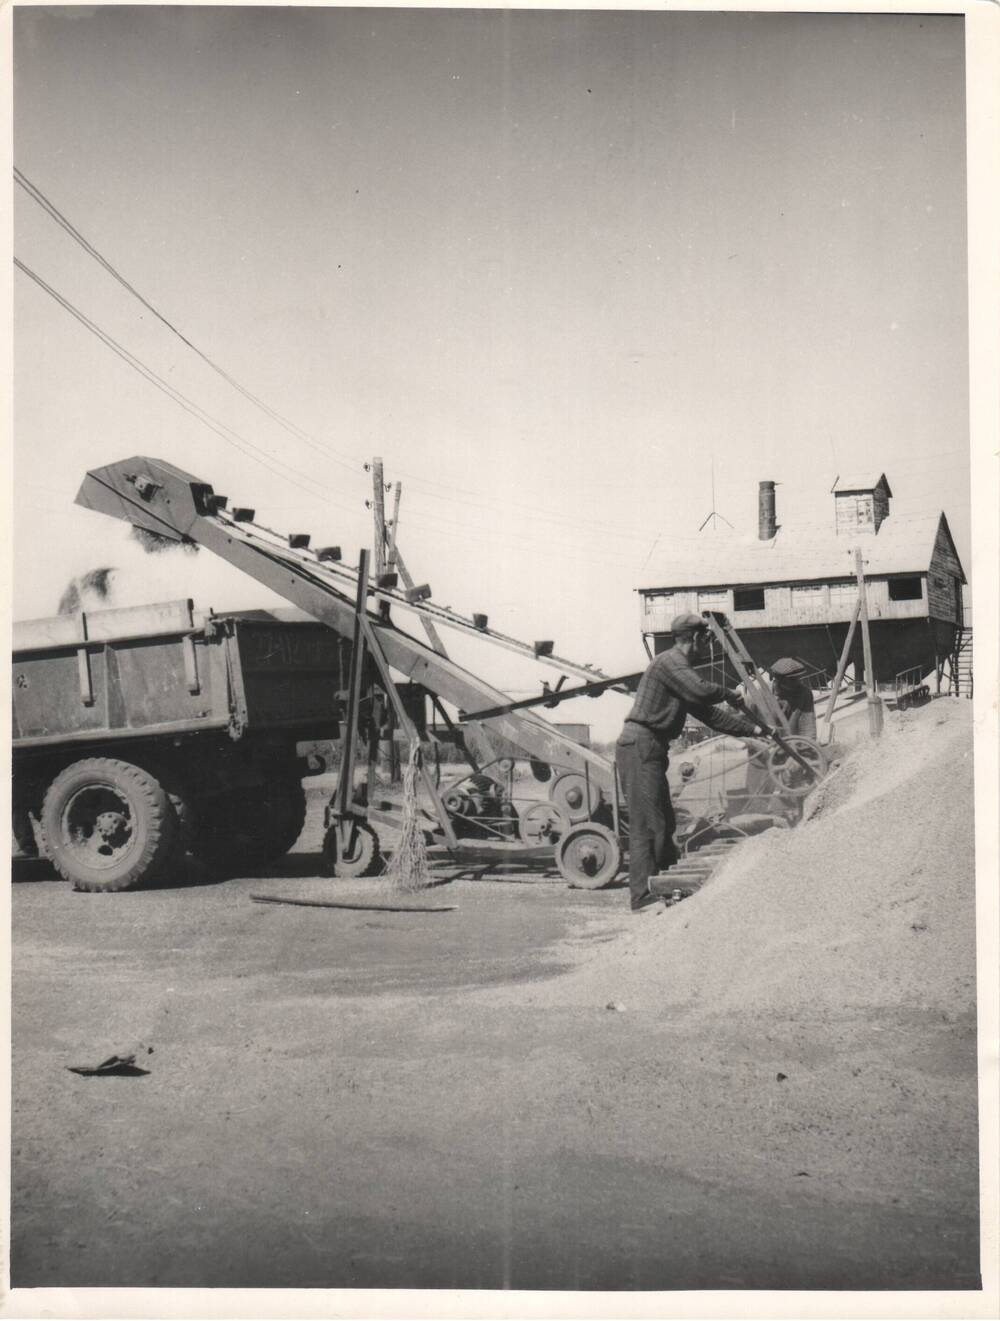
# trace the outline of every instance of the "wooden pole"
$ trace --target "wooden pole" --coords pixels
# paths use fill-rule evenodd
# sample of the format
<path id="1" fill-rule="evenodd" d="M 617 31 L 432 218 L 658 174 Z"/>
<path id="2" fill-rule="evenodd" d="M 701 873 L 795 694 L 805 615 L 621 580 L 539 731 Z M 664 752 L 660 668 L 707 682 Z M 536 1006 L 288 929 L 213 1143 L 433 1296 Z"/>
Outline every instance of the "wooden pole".
<path id="1" fill-rule="evenodd" d="M 392 516 L 388 532 L 387 573 L 397 572 L 397 550 L 396 546 L 401 494 L 401 482 L 397 480 L 394 485 L 394 495 Z M 399 753 L 399 746 L 396 740 L 394 728 L 390 727 L 390 733 L 388 741 L 390 781 L 395 784 L 400 783 L 402 778 L 402 770 Z M 404 577 L 404 586 L 412 586 L 412 582 L 407 583 Z"/>
<path id="2" fill-rule="evenodd" d="M 435 652 L 442 656 L 447 656 L 446 649 L 432 621 L 425 615 L 421 615 L 420 618 L 429 641 Z M 393 544 L 393 552 L 395 559 L 396 569 L 405 588 L 410 591 L 414 585 L 414 581 L 407 568 L 400 552 L 398 544 Z"/>
<path id="3" fill-rule="evenodd" d="M 385 571 L 386 530 L 385 525 L 383 463 L 381 457 L 374 457 L 372 463 L 373 490 L 374 542 L 374 574 L 377 580 Z"/>
<path id="4" fill-rule="evenodd" d="M 832 730 L 832 719 L 836 700 L 838 696 L 850 658 L 850 653 L 861 609 L 861 599 L 860 594 L 855 603 L 849 627 L 832 687 L 825 717 L 827 728 L 827 741 L 830 741 Z"/>
<path id="5" fill-rule="evenodd" d="M 361 549 L 359 563 L 355 618 L 353 634 L 347 708 L 344 717 L 344 729 L 342 740 L 340 773 L 335 798 L 335 809 L 341 823 L 349 816 L 353 800 L 353 778 L 357 744 L 358 720 L 367 634 L 364 629 L 364 618 L 367 612 L 368 570 L 368 551 Z"/>
<path id="6" fill-rule="evenodd" d="M 397 552 L 396 548 L 400 501 L 401 497 L 401 482 L 397 481 L 394 485 L 394 494 L 393 509 L 388 540 L 388 548 L 387 571 L 391 573 L 395 571 L 397 562 Z"/>
<path id="7" fill-rule="evenodd" d="M 393 680 L 389 664 L 382 651 L 377 632 L 366 614 L 359 616 L 360 626 L 363 631 L 366 646 L 379 672 L 382 686 L 394 709 L 397 724 L 403 731 L 409 744 L 418 749 L 417 768 L 428 794 L 433 802 L 440 827 L 449 848 L 457 849 L 457 840 L 448 813 L 443 804 L 438 789 L 429 773 L 419 752 L 419 734 L 409 717 Z"/>
<path id="8" fill-rule="evenodd" d="M 861 547 L 855 549 L 855 562 L 859 593 L 860 615 L 864 655 L 865 677 L 870 732 L 874 738 L 881 735 L 883 724 L 883 712 L 881 700 L 877 693 L 875 684 L 867 604 L 867 596 Z"/>

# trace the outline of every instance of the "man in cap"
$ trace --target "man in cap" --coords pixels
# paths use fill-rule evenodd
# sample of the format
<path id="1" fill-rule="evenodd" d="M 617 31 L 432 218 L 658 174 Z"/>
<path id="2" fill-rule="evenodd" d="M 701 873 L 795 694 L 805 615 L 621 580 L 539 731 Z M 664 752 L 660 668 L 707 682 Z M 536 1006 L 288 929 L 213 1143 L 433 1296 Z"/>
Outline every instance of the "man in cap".
<path id="1" fill-rule="evenodd" d="M 770 668 L 774 694 L 789 723 L 789 733 L 807 738 L 815 742 L 817 737 L 814 697 L 807 681 L 808 670 L 802 662 L 792 658 L 785 657 L 775 661 Z"/>
<path id="2" fill-rule="evenodd" d="M 708 655 L 708 626 L 699 615 L 688 613 L 676 616 L 671 625 L 673 646 L 656 657 L 643 674 L 616 748 L 616 762 L 629 812 L 629 881 L 632 913 L 655 910 L 659 899 L 648 891 L 649 878 L 676 862 L 679 856 L 673 839 L 675 820 L 666 776 L 670 742 L 680 734 L 689 712 L 712 729 L 742 737 L 753 737 L 757 727 L 741 710 L 743 703 L 739 693 L 703 679 L 693 667 Z M 726 703 L 735 710 L 722 710 L 718 703 Z"/>

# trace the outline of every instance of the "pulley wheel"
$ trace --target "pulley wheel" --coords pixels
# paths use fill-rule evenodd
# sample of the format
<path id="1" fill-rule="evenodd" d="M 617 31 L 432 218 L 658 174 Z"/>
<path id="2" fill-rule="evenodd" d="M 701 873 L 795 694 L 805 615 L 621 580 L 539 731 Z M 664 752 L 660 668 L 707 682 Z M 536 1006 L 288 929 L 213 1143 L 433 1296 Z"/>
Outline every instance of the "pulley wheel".
<path id="1" fill-rule="evenodd" d="M 588 786 L 587 778 L 579 772 L 569 771 L 558 776 L 553 782 L 549 791 L 549 800 L 560 808 L 571 822 L 576 823 L 588 820 L 596 812 L 602 801 L 601 790 L 591 781 Z"/>
<path id="2" fill-rule="evenodd" d="M 442 796 L 442 804 L 451 815 L 472 815 L 474 808 L 470 797 L 463 789 L 451 789 Z"/>
<path id="3" fill-rule="evenodd" d="M 528 807 L 520 816 L 518 824 L 519 836 L 523 843 L 530 846 L 542 846 L 546 844 L 555 844 L 570 828 L 570 822 L 560 807 L 553 803 L 537 802 Z"/>
<path id="4" fill-rule="evenodd" d="M 811 740 L 799 735 L 790 735 L 783 741 L 806 761 L 812 771 L 812 775 L 782 747 L 776 745 L 768 752 L 765 764 L 778 792 L 783 795 L 797 797 L 806 795 L 825 777 L 828 767 L 828 760 L 825 750 Z"/>
<path id="5" fill-rule="evenodd" d="M 572 827 L 562 838 L 556 848 L 556 859 L 559 872 L 568 883 L 576 888 L 596 889 L 609 883 L 619 871 L 622 860 L 622 851 L 618 840 L 611 830 L 594 822 L 583 822 Z"/>

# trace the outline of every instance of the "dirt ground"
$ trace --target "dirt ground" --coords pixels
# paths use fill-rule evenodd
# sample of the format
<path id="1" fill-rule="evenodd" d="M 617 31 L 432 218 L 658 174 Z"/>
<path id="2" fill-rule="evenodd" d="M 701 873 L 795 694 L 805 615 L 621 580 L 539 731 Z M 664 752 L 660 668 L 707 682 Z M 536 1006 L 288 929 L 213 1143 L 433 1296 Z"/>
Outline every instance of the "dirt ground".
<path id="1" fill-rule="evenodd" d="M 77 895 L 41 863 L 21 867 L 13 885 L 13 1286 L 391 1287 L 662 1290 L 707 1288 L 926 1289 L 978 1288 L 978 1207 L 970 799 L 958 817 L 968 848 L 937 834 L 941 853 L 926 852 L 924 791 L 946 767 L 971 770 L 969 722 L 957 704 L 935 703 L 888 731 L 898 742 L 837 773 L 812 821 L 741 846 L 702 893 L 660 914 L 631 919 L 624 890 L 571 891 L 556 877 L 520 875 L 501 881 L 451 880 L 415 900 L 453 911 L 399 914 L 254 904 L 252 893 L 380 900 L 385 885 L 318 877 L 319 794 L 297 851 L 267 875 L 217 882 L 192 874 L 171 886 L 117 895 Z M 66 1071 L 143 1043 L 146 1077 L 89 1079 Z M 900 817 L 929 869 L 871 851 L 886 822 Z"/>

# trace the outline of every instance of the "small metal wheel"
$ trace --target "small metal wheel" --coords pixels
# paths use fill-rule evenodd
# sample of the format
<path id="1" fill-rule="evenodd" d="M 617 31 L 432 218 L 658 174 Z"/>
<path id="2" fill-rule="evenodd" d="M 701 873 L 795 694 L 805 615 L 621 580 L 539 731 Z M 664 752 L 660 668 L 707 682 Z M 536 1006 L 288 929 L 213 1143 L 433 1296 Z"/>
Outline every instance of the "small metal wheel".
<path id="1" fill-rule="evenodd" d="M 792 796 L 805 796 L 825 777 L 828 767 L 827 755 L 823 749 L 805 737 L 793 735 L 785 738 L 785 742 L 805 760 L 813 772 L 812 776 L 787 752 L 779 746 L 772 748 L 766 757 L 766 765 L 779 793 Z"/>
<path id="2" fill-rule="evenodd" d="M 591 781 L 589 785 L 589 801 L 588 797 L 588 781 L 584 775 L 575 771 L 561 773 L 552 783 L 549 792 L 549 800 L 561 809 L 573 824 L 588 820 L 596 811 L 602 801 L 601 790 Z"/>
<path id="3" fill-rule="evenodd" d="M 595 889 L 607 884 L 614 878 L 621 866 L 622 850 L 618 840 L 611 830 L 594 822 L 585 822 L 574 825 L 562 838 L 555 849 L 558 869 L 565 880 L 576 888 Z"/>
<path id="4" fill-rule="evenodd" d="M 341 878 L 357 878 L 377 875 L 382 868 L 382 858 L 378 836 L 373 828 L 365 822 L 350 819 L 331 824 L 326 831 L 323 842 L 323 857 L 329 871 Z"/>
<path id="5" fill-rule="evenodd" d="M 547 844 L 555 844 L 569 829 L 571 823 L 559 806 L 553 803 L 537 802 L 526 809 L 519 818 L 518 827 L 519 836 L 523 843 L 530 846 L 543 846 Z"/>

